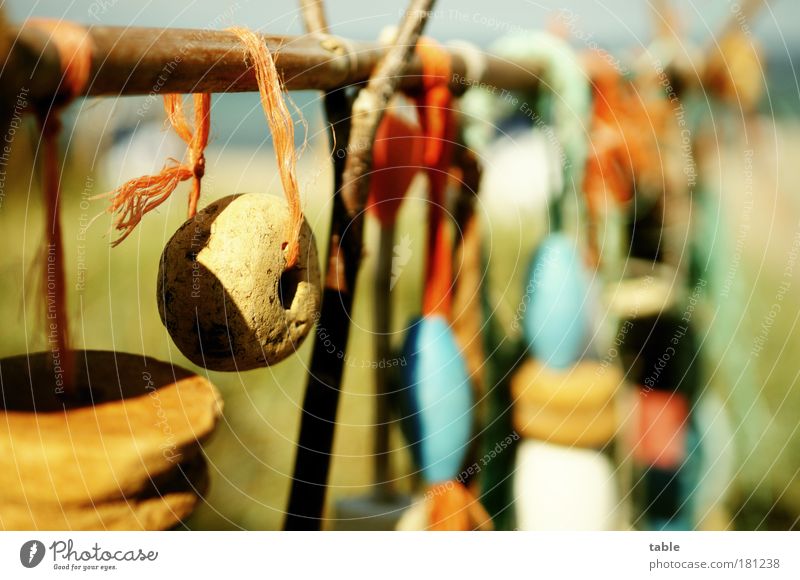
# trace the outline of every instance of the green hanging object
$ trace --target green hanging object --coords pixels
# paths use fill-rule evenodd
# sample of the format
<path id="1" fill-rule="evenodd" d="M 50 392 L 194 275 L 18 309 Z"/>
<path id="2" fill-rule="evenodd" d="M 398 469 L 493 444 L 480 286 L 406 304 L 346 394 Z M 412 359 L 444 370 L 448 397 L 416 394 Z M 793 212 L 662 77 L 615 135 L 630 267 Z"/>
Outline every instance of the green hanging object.
<path id="1" fill-rule="evenodd" d="M 514 432 L 511 411 L 512 403 L 510 380 L 517 364 L 524 359 L 526 349 L 523 339 L 508 337 L 493 312 L 486 283 L 480 286 L 482 311 L 485 323 L 483 335 L 484 351 L 487 355 L 486 367 L 487 403 L 487 420 L 481 435 L 480 458 L 493 457 L 490 461 L 486 461 L 480 479 L 481 490 L 480 497 L 485 508 L 492 518 L 496 530 L 515 530 L 515 516 L 513 506 L 513 474 L 516 454 L 514 448 L 506 448 L 502 453 L 493 455 L 495 443 L 505 439 Z M 484 271 L 488 265 L 485 254 L 482 259 Z"/>
<path id="2" fill-rule="evenodd" d="M 771 503 L 769 484 L 764 482 L 764 474 L 769 473 L 772 457 L 761 450 L 770 447 L 764 438 L 773 419 L 760 394 L 760 379 L 751 355 L 752 341 L 744 336 L 740 323 L 742 315 L 741 305 L 748 303 L 750 290 L 743 281 L 742 274 L 730 277 L 730 249 L 734 246 L 725 209 L 722 204 L 722 192 L 715 191 L 701 178 L 692 191 L 693 219 L 690 232 L 689 295 L 703 299 L 706 308 L 700 311 L 706 329 L 703 350 L 714 368 L 720 370 L 727 390 L 727 401 L 736 425 L 737 450 L 739 463 L 737 478 L 760 501 Z M 709 106 L 715 117 L 725 117 L 724 110 L 716 111 L 714 102 L 709 103 L 699 99 L 687 105 L 687 114 L 694 135 L 701 134 Z M 702 153 L 702 149 L 695 147 L 695 153 Z"/>
<path id="3" fill-rule="evenodd" d="M 591 94 L 587 77 L 573 49 L 562 39 L 547 33 L 536 32 L 511 35 L 494 44 L 490 50 L 499 56 L 511 59 L 529 59 L 542 63 L 541 86 L 536 94 L 499 91 L 490 92 L 479 88 L 469 89 L 461 101 L 464 140 L 469 147 L 483 154 L 497 142 L 498 126 L 509 121 L 519 129 L 531 127 L 543 135 L 560 157 L 558 171 L 563 174 L 554 197 L 550 196 L 550 230 L 561 230 L 564 225 L 564 201 L 571 200 L 577 214 L 582 210 L 583 194 L 581 189 L 587 152 L 586 130 L 591 108 Z M 481 471 L 481 500 L 494 521 L 496 530 L 514 529 L 512 477 L 515 463 L 515 453 L 508 449 L 499 454 L 493 453 L 495 444 L 512 434 L 510 380 L 517 363 L 524 359 L 525 347 L 515 328 L 507 328 L 495 310 L 503 305 L 493 303 L 487 283 L 481 285 L 481 299 L 485 323 L 484 346 L 487 356 L 488 418 L 482 433 L 481 457 L 491 457 Z M 525 268 L 530 255 L 522 255 L 519 267 Z M 483 265 L 488 270 L 487 250 L 484 246 Z M 488 188 L 484 181 L 481 190 Z"/>

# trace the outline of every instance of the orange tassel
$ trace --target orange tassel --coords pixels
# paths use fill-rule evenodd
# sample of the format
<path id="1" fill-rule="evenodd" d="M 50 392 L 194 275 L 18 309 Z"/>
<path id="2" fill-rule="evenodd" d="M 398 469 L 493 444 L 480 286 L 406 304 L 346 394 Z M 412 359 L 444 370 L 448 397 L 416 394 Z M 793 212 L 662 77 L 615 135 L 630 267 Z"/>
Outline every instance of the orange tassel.
<path id="1" fill-rule="evenodd" d="M 193 217 L 196 212 L 201 190 L 201 181 L 205 171 L 205 162 L 204 151 L 208 143 L 210 119 L 210 104 L 211 98 L 209 94 L 194 94 L 194 132 L 189 125 L 184 112 L 182 96 L 175 94 L 164 95 L 164 104 L 168 120 L 175 131 L 188 146 L 187 164 L 181 164 L 171 158 L 159 174 L 132 179 L 110 193 L 97 196 L 94 198 L 111 197 L 111 202 L 107 212 L 115 215 L 114 228 L 123 233 L 111 245 L 116 246 L 129 236 L 146 213 L 158 207 L 169 198 L 179 183 L 192 179 L 193 185 L 188 204 L 188 218 Z"/>

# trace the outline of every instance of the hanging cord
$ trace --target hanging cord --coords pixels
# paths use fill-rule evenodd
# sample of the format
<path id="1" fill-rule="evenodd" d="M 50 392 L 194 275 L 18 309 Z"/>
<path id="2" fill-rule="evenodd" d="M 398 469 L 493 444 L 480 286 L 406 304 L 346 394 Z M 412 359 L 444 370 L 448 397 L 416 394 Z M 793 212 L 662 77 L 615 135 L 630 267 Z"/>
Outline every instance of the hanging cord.
<path id="1" fill-rule="evenodd" d="M 30 19 L 24 26 L 38 29 L 48 34 L 58 53 L 62 72 L 62 77 L 58 95 L 52 103 L 40 104 L 36 112 L 41 131 L 43 152 L 43 188 L 46 217 L 46 245 L 42 251 L 44 300 L 49 339 L 52 344 L 51 350 L 57 386 L 61 386 L 58 379 L 59 374 L 65 392 L 72 393 L 74 385 L 74 357 L 70 347 L 70 338 L 67 308 L 67 289 L 64 262 L 64 253 L 59 210 L 60 198 L 60 174 L 58 144 L 58 137 L 62 128 L 61 111 L 84 90 L 90 75 L 92 63 L 92 44 L 87 29 L 69 22 L 45 19 Z"/>
<path id="2" fill-rule="evenodd" d="M 425 270 L 425 288 L 423 300 L 423 315 L 437 313 L 450 316 L 452 297 L 452 245 L 444 216 L 445 194 L 456 129 L 452 106 L 452 95 L 449 88 L 451 60 L 448 52 L 437 43 L 429 39 L 421 38 L 417 46 L 417 52 L 423 63 L 423 95 L 417 99 L 424 138 L 423 161 L 428 175 L 430 195 L 428 234 L 428 257 Z"/>
<path id="3" fill-rule="evenodd" d="M 289 222 L 287 230 L 287 239 L 283 245 L 286 255 L 287 269 L 295 267 L 299 259 L 299 245 L 300 231 L 303 221 L 299 190 L 296 175 L 297 153 L 294 144 L 294 124 L 284 98 L 282 85 L 275 66 L 273 57 L 267 48 L 264 40 L 252 31 L 241 27 L 233 27 L 226 30 L 238 36 L 244 46 L 246 58 L 250 60 L 256 76 L 263 110 L 271 131 L 282 184 L 289 208 Z"/>
<path id="4" fill-rule="evenodd" d="M 192 179 L 193 184 L 188 203 L 188 217 L 192 218 L 196 213 L 201 190 L 201 181 L 205 172 L 205 158 L 204 153 L 209 137 L 211 94 L 193 94 L 194 106 L 194 132 L 190 126 L 184 112 L 183 97 L 177 94 L 168 94 L 164 96 L 164 105 L 168 121 L 175 131 L 188 146 L 187 163 L 183 165 L 174 159 L 169 159 L 160 173 L 132 179 L 110 193 L 98 195 L 93 199 L 111 197 L 111 202 L 107 213 L 115 214 L 114 227 L 123 234 L 111 244 L 115 247 L 130 235 L 145 214 L 156 208 L 166 201 L 181 182 Z"/>

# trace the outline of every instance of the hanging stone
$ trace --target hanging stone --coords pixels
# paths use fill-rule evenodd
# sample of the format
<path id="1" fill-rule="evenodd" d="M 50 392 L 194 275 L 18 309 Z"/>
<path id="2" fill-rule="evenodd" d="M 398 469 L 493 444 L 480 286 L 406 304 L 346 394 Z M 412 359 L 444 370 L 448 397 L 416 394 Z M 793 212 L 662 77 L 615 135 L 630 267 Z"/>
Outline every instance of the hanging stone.
<path id="1" fill-rule="evenodd" d="M 561 233 L 549 234 L 543 241 L 532 259 L 528 274 L 528 280 L 522 304 L 524 336 L 534 356 L 543 363 L 552 368 L 561 369 L 569 367 L 582 357 L 587 345 L 589 322 L 589 281 L 576 246 L 576 241 Z"/>
<path id="2" fill-rule="evenodd" d="M 426 482 L 434 483 L 453 479 L 460 473 L 471 438 L 473 395 L 466 366 L 451 329 L 446 320 L 440 314 L 422 318 L 412 325 L 404 345 L 404 352 L 407 363 L 405 370 L 405 388 L 402 393 L 406 432 L 418 465 Z"/>
<path id="3" fill-rule="evenodd" d="M 289 212 L 285 199 L 264 194 L 238 194 L 223 198 L 211 204 L 181 226 L 167 244 L 161 258 L 158 279 L 158 305 L 161 319 L 180 351 L 195 364 L 215 371 L 244 371 L 274 364 L 293 354 L 308 334 L 316 321 L 320 303 L 320 272 L 313 233 L 305 220 L 302 225 L 299 242 L 299 264 L 287 270 L 284 248 Z"/>

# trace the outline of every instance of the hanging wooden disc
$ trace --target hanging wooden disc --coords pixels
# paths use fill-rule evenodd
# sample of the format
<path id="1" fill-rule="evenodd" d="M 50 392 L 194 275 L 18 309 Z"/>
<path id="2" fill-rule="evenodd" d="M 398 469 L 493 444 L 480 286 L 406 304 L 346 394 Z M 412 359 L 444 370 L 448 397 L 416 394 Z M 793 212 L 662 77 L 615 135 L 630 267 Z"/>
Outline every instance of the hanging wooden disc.
<path id="1" fill-rule="evenodd" d="M 570 447 L 601 448 L 610 443 L 619 430 L 619 420 L 615 400 L 615 396 L 623 382 L 622 373 L 614 366 L 588 360 L 581 361 L 568 370 L 552 369 L 530 358 L 518 370 L 512 378 L 511 387 L 513 400 L 512 419 L 515 430 L 522 436 Z"/>
<path id="2" fill-rule="evenodd" d="M 116 529 L 161 529 L 170 527 L 190 513 L 204 487 L 206 469 L 199 444 L 211 434 L 221 413 L 221 400 L 214 385 L 188 371 L 144 356 L 102 351 L 76 351 L 75 389 L 79 396 L 68 398 L 61 394 L 60 377 L 53 369 L 47 352 L 0 359 L 0 388 L 3 396 L 0 411 L 0 501 L 4 527 L 22 528 L 73 529 L 112 527 Z"/>
<path id="3" fill-rule="evenodd" d="M 578 409 L 591 410 L 606 406 L 613 398 L 624 381 L 621 371 L 615 366 L 592 360 L 584 360 L 566 370 L 553 369 L 530 357 L 516 371 L 511 382 L 512 396 L 515 401 L 522 403 L 557 408 L 563 411 L 570 411 Z"/>

